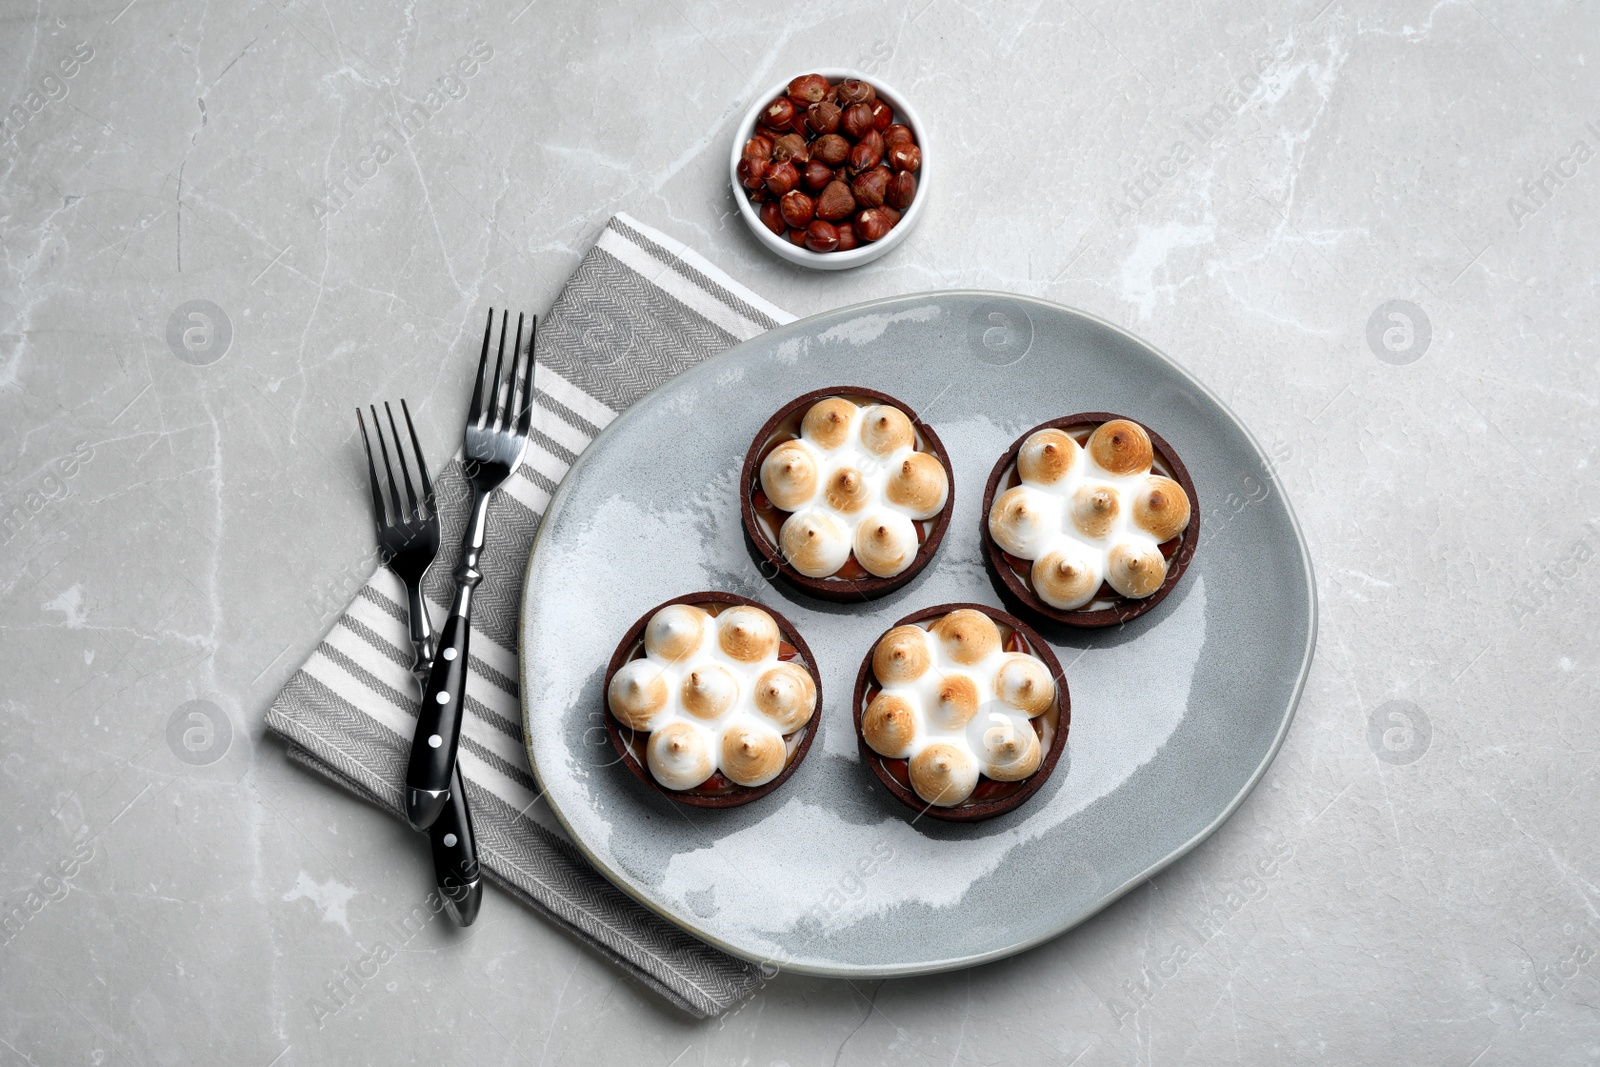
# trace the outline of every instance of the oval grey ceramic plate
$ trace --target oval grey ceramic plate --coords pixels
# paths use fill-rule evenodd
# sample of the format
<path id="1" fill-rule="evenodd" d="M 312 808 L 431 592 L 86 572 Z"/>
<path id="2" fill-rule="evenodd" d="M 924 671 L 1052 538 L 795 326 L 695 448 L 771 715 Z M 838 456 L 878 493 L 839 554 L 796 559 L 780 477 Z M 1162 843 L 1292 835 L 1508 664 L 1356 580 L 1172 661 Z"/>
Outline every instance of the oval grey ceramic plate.
<path id="1" fill-rule="evenodd" d="M 1119 328 L 1060 306 L 996 293 L 948 292 L 875 301 L 804 320 L 760 336 L 675 378 L 614 421 L 574 464 L 551 503 L 530 559 L 521 631 L 525 731 L 533 769 L 552 808 L 583 852 L 624 891 L 699 937 L 739 955 L 812 975 L 883 977 L 952 969 L 1009 955 L 1062 933 L 1195 846 L 1229 816 L 1262 774 L 1284 737 L 1311 662 L 1316 616 L 1313 576 L 1302 536 L 1265 455 L 1226 406 L 1179 366 Z M 1197 484 L 1202 532 L 1192 567 L 1163 604 L 1125 627 L 1093 632 L 1040 628 L 1066 666 L 1074 711 L 1065 754 L 1045 787 L 1016 812 L 972 826 L 912 819 L 859 760 L 848 702 L 857 669 L 873 640 L 906 612 L 948 600 L 1003 604 L 984 564 L 979 516 L 983 483 L 996 458 L 1022 430 L 1066 412 L 1111 409 L 1150 424 L 1178 450 Z M 653 793 L 616 762 L 602 726 L 601 680 L 616 640 L 650 605 L 696 589 L 722 589 L 774 604 L 800 629 L 819 659 L 825 703 L 821 731 L 804 764 L 783 788 L 759 802 L 725 812 L 687 809 Z M 825 605 L 767 581 L 743 536 L 738 499 L 740 465 L 752 436 L 775 408 L 805 391 L 842 382 L 884 390 L 915 406 L 945 441 L 955 466 L 954 520 L 937 559 L 905 589 L 861 605 Z"/>

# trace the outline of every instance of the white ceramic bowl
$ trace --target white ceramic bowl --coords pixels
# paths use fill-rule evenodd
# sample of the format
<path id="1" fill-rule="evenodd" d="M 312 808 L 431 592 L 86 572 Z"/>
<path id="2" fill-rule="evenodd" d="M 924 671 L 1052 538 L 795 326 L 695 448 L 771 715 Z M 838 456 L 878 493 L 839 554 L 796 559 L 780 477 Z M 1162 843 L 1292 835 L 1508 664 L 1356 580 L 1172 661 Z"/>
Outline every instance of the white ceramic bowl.
<path id="1" fill-rule="evenodd" d="M 754 133 L 760 111 L 777 97 L 786 93 L 790 78 L 776 84 L 756 99 L 738 125 L 729 160 L 729 178 L 742 218 L 759 241 L 776 255 L 799 266 L 823 270 L 839 270 L 862 265 L 881 257 L 903 242 L 921 218 L 929 195 L 930 175 L 936 161 L 929 147 L 927 128 L 899 92 L 879 78 L 846 68 L 815 68 L 794 74 L 817 73 L 834 83 L 846 78 L 856 78 L 870 83 L 879 95 L 894 111 L 895 119 L 911 129 L 922 152 L 921 166 L 916 173 L 918 184 L 916 197 L 897 225 L 881 241 L 860 244 L 854 249 L 843 252 L 817 253 L 793 244 L 783 236 L 775 234 L 763 224 L 736 174 L 742 148 Z"/>

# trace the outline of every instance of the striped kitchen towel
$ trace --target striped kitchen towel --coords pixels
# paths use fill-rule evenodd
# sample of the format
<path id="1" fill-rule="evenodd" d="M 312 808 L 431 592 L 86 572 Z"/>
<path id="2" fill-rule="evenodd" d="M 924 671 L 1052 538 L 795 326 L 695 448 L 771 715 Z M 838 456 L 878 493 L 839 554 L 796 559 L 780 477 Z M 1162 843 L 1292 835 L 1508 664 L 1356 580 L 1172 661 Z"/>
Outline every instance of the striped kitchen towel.
<path id="1" fill-rule="evenodd" d="M 475 596 L 465 725 L 459 755 L 484 870 L 508 892 L 577 936 L 680 1008 L 702 1018 L 716 1015 L 751 995 L 761 978 L 758 966 L 709 947 L 626 896 L 587 864 L 539 797 L 522 742 L 517 641 L 524 570 L 535 533 L 553 491 L 579 453 L 620 412 L 672 375 L 746 339 L 793 319 L 684 246 L 622 214 L 611 219 L 537 330 L 534 429 L 524 464 L 491 503 L 483 582 Z M 403 784 L 417 704 L 402 584 L 380 567 L 271 706 L 266 724 L 288 742 L 290 758 L 399 817 L 403 812 Z M 444 545 L 424 587 L 440 625 L 454 591 L 452 576 L 470 498 L 458 455 L 435 478 Z"/>

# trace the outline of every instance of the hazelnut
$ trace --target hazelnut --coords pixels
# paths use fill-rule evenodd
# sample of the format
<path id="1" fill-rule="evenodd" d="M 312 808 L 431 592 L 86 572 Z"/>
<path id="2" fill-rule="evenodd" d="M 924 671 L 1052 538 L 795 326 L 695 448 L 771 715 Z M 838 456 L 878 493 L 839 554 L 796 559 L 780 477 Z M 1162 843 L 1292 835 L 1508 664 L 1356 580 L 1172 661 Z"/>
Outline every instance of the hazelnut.
<path id="1" fill-rule="evenodd" d="M 773 159 L 774 163 L 795 162 L 805 162 L 809 160 L 809 153 L 805 140 L 801 135 L 790 132 L 775 138 Z"/>
<path id="2" fill-rule="evenodd" d="M 891 227 L 883 207 L 872 207 L 863 211 L 857 216 L 852 224 L 855 234 L 861 241 L 872 242 L 882 239 L 889 231 Z"/>
<path id="3" fill-rule="evenodd" d="M 921 161 L 921 155 L 920 148 L 914 144 L 902 144 L 889 148 L 887 158 L 889 165 L 897 171 L 908 172 L 913 172 L 919 169 Z"/>
<path id="4" fill-rule="evenodd" d="M 894 209 L 886 206 L 870 208 L 861 212 L 854 221 L 853 227 L 858 238 L 865 241 L 876 241 L 882 239 L 900 220 L 900 213 Z"/>
<path id="5" fill-rule="evenodd" d="M 893 208 L 902 212 L 909 208 L 916 194 L 917 178 L 909 171 L 903 170 L 893 176 L 883 201 Z"/>
<path id="6" fill-rule="evenodd" d="M 831 252 L 837 249 L 839 242 L 838 232 L 835 226 L 829 222 L 818 219 L 810 223 L 806 230 L 805 247 L 814 252 L 823 253 Z"/>
<path id="7" fill-rule="evenodd" d="M 779 97 L 771 102 L 761 113 L 760 124 L 776 130 L 785 130 L 789 128 L 795 115 L 795 109 L 793 103 L 785 97 Z"/>
<path id="8" fill-rule="evenodd" d="M 786 236 L 791 243 L 797 246 L 804 247 L 807 232 L 803 229 L 792 229 L 787 231 Z"/>
<path id="9" fill-rule="evenodd" d="M 915 143 L 915 139 L 909 127 L 903 124 L 895 123 L 887 127 L 883 132 L 886 145 L 892 147 L 899 144 L 908 144 Z"/>
<path id="10" fill-rule="evenodd" d="M 800 179 L 800 174 L 793 162 L 783 162 L 771 166 L 766 175 L 765 184 L 767 190 L 775 196 L 781 197 L 798 186 Z"/>
<path id="11" fill-rule="evenodd" d="M 819 137 L 811 147 L 813 157 L 831 167 L 837 167 L 845 163 L 850 151 L 850 142 L 835 132 Z"/>
<path id="12" fill-rule="evenodd" d="M 871 109 L 871 127 L 882 133 L 893 121 L 893 111 L 886 102 L 878 100 L 869 105 Z"/>
<path id="13" fill-rule="evenodd" d="M 809 140 L 813 133 L 809 125 L 809 105 L 804 103 L 791 100 L 796 106 L 795 116 L 790 125 L 790 131 L 796 133 Z"/>
<path id="14" fill-rule="evenodd" d="M 842 116 L 842 109 L 835 104 L 824 101 L 810 106 L 807 113 L 808 126 L 812 132 L 819 135 L 834 133 L 838 130 Z"/>
<path id="15" fill-rule="evenodd" d="M 883 141 L 881 135 L 874 131 L 869 131 L 851 150 L 847 165 L 852 171 L 859 172 L 870 170 L 878 166 L 883 160 Z"/>
<path id="16" fill-rule="evenodd" d="M 776 201 L 769 201 L 760 205 L 758 213 L 761 223 L 775 234 L 782 235 L 786 228 L 780 207 Z"/>
<path id="17" fill-rule="evenodd" d="M 836 226 L 838 241 L 836 251 L 849 251 L 859 246 L 852 224 L 844 221 Z"/>
<path id="18" fill-rule="evenodd" d="M 757 189 L 763 185 L 771 164 L 763 160 L 741 159 L 736 169 L 739 181 L 746 189 Z"/>
<path id="19" fill-rule="evenodd" d="M 842 105 L 869 104 L 876 100 L 876 92 L 873 86 L 859 79 L 851 78 L 846 78 L 837 85 L 838 100 Z"/>
<path id="20" fill-rule="evenodd" d="M 771 139 L 763 134 L 758 133 L 749 139 L 743 147 L 741 154 L 742 159 L 756 160 L 764 162 L 771 159 L 773 144 Z"/>
<path id="21" fill-rule="evenodd" d="M 809 104 L 815 104 L 823 100 L 830 86 L 828 80 L 819 74 L 812 73 L 799 76 L 791 81 L 787 88 L 787 95 L 792 98 L 805 101 Z"/>
<path id="22" fill-rule="evenodd" d="M 846 218 L 856 210 L 856 201 L 849 188 L 844 182 L 835 180 L 829 183 L 822 191 L 816 203 L 816 217 L 831 222 Z"/>
<path id="23" fill-rule="evenodd" d="M 844 132 L 852 138 L 859 138 L 873 128 L 873 115 L 871 105 L 864 103 L 855 103 L 846 108 L 842 113 L 841 122 Z"/>
<path id="24" fill-rule="evenodd" d="M 864 207 L 878 207 L 884 203 L 888 187 L 892 176 L 886 168 L 878 167 L 855 176 L 851 184 L 851 191 L 856 201 Z"/>
<path id="25" fill-rule="evenodd" d="M 813 199 L 799 190 L 793 190 L 784 195 L 779 202 L 782 218 L 791 227 L 803 230 L 813 219 L 815 207 Z"/>
<path id="26" fill-rule="evenodd" d="M 814 192 L 819 191 L 834 180 L 833 169 L 814 159 L 805 164 L 802 174 L 802 181 L 807 190 Z"/>

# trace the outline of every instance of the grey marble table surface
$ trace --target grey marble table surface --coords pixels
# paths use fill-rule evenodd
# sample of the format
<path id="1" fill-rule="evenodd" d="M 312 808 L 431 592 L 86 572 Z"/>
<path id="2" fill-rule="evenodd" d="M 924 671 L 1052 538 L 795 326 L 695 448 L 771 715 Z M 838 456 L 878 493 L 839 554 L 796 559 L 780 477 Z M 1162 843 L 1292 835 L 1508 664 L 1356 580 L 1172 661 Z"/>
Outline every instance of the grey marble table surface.
<path id="1" fill-rule="evenodd" d="M 458 1064 L 1295 1063 L 1562 1064 L 1600 1061 L 1600 858 L 1595 595 L 1600 592 L 1595 288 L 1600 279 L 1600 6 L 1501 0 L 958 4 L 585 3 L 478 0 L 455 4 L 0 1 L 0 648 L 0 1064 Z M 474 928 L 402 927 L 433 886 L 411 831 L 296 769 L 261 729 L 266 706 L 374 565 L 355 404 L 406 395 L 434 455 L 455 446 L 483 307 L 547 304 L 609 216 L 620 209 L 684 241 L 783 308 L 803 315 L 878 296 L 954 287 L 1002 289 L 1072 304 L 1127 327 L 1182 362 L 1231 404 L 1271 453 L 1311 544 L 1321 600 L 1319 649 L 1298 717 L 1264 782 L 1211 841 L 1082 927 L 1012 960 L 947 975 L 870 983 L 777 976 L 741 1008 L 707 1024 L 686 1020 L 494 890 Z M 856 65 L 904 90 L 930 125 L 943 172 L 921 228 L 883 261 L 842 275 L 808 274 L 771 258 L 742 227 L 725 181 L 730 131 L 754 92 L 808 66 Z"/>

